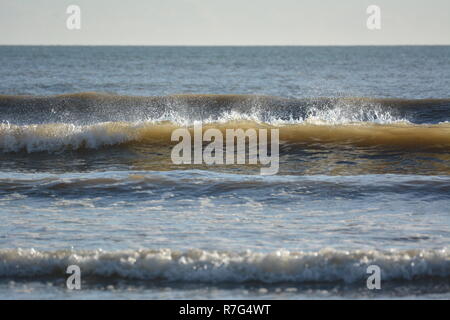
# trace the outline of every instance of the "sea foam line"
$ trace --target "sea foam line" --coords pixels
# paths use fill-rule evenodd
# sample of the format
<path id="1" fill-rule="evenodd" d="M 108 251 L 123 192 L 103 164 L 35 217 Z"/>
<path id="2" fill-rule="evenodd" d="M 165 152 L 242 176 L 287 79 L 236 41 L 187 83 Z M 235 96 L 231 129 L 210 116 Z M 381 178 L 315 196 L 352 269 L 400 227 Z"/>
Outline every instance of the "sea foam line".
<path id="1" fill-rule="evenodd" d="M 195 249 L 184 251 L 165 249 L 152 250 L 148 249 L 106 252 L 101 250 L 83 251 L 40 251 L 32 249 L 0 249 L 0 278 L 15 279 L 25 278 L 37 280 L 41 277 L 60 277 L 64 275 L 67 266 L 76 264 L 80 267 L 83 277 L 97 277 L 136 280 L 159 280 L 179 282 L 222 283 L 240 283 L 252 281 L 266 283 L 289 282 L 293 283 L 336 282 L 353 283 L 367 279 L 367 266 L 372 265 L 380 266 L 382 281 L 397 280 L 410 281 L 427 278 L 450 278 L 450 256 L 448 248 L 438 250 L 429 250 L 385 251 L 371 250 L 341 251 L 333 249 L 325 249 L 314 252 L 293 252 L 282 250 L 269 253 L 262 253 L 247 251 L 240 252 L 218 251 L 210 251 Z"/>

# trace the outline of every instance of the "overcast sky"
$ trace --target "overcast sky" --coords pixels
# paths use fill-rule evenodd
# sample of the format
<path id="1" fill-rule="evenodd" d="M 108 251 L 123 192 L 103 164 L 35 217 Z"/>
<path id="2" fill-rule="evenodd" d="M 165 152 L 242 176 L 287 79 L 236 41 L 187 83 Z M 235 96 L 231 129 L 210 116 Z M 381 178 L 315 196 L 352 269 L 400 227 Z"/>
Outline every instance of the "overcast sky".
<path id="1" fill-rule="evenodd" d="M 414 44 L 450 44 L 450 0 L 268 0 L 68 0 L 0 0 L 0 44 L 73 44 L 112 45 L 335 45 Z M 81 30 L 68 30 L 66 26 L 67 15 L 66 10 L 71 3 L 81 7 Z M 371 3 L 381 7 L 381 30 L 368 30 L 366 26 L 367 15 L 366 10 Z"/>

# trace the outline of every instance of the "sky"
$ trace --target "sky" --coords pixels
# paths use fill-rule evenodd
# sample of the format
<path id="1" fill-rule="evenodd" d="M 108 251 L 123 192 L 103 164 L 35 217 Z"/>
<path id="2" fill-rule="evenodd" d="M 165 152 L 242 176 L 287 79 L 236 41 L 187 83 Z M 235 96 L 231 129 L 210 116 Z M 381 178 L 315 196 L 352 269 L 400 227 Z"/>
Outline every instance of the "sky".
<path id="1" fill-rule="evenodd" d="M 0 44 L 39 45 L 450 45 L 450 0 L 264 0 L 61 0 L 0 0 Z M 81 30 L 69 30 L 65 24 L 69 16 L 65 11 L 69 5 L 77 5 L 81 10 Z M 369 5 L 377 5 L 381 11 L 381 30 L 369 30 L 365 24 L 369 16 L 365 11 Z"/>

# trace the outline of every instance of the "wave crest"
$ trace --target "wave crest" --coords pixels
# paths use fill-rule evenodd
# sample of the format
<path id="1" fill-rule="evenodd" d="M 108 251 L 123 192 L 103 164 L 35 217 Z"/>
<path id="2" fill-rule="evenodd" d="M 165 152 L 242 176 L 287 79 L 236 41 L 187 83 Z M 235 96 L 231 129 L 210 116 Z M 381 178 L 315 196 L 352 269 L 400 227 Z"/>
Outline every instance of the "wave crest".
<path id="1" fill-rule="evenodd" d="M 238 114 L 240 120 L 249 120 L 271 124 L 278 121 L 301 123 L 310 118 L 335 124 L 343 124 L 351 122 L 370 122 L 387 124 L 397 121 L 408 121 L 414 123 L 436 123 L 450 120 L 449 115 L 450 100 L 419 100 L 352 98 L 320 98 L 298 99 L 256 95 L 175 95 L 159 97 L 137 97 L 95 93 L 81 93 L 55 96 L 0 96 L 0 114 L 2 120 L 18 124 L 47 123 L 65 123 L 88 124 L 104 122 L 170 121 L 182 125 L 189 125 L 196 121 L 203 121 L 207 120 L 216 122 Z"/>

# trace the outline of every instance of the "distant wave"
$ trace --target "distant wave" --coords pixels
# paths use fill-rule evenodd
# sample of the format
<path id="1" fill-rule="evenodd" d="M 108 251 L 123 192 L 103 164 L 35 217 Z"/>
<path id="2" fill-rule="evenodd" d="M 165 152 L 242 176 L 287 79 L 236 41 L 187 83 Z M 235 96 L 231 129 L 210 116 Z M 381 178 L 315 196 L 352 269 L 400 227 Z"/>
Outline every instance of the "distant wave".
<path id="1" fill-rule="evenodd" d="M 434 124 L 450 120 L 450 99 L 407 100 L 403 99 L 382 99 L 350 97 L 346 98 L 322 98 L 296 99 L 257 95 L 176 95 L 153 97 L 126 96 L 98 93 L 80 93 L 52 96 L 14 96 L 0 95 L 0 119 L 4 122 L 19 124 L 55 123 L 89 124 L 104 122 L 168 121 L 182 125 L 189 125 L 196 121 L 214 122 L 234 118 L 265 123 L 298 123 L 310 120 L 321 121 L 334 124 L 345 124 L 351 122 L 370 122 L 384 124 L 400 121 Z"/>
<path id="2" fill-rule="evenodd" d="M 361 281 L 364 286 L 368 276 L 366 272 L 369 265 L 378 265 L 381 269 L 382 281 L 412 281 L 420 279 L 442 278 L 448 280 L 450 276 L 450 254 L 447 249 L 437 250 L 381 251 L 376 250 L 342 251 L 331 249 L 325 249 L 315 252 L 291 252 L 282 250 L 270 253 L 215 251 L 196 250 L 178 251 L 169 249 L 149 250 L 135 250 L 108 252 L 100 250 L 84 251 L 42 251 L 31 249 L 1 249 L 0 254 L 0 279 L 32 279 L 36 281 L 42 278 L 64 277 L 67 266 L 75 264 L 81 268 L 82 276 L 119 279 L 184 282 L 219 283 L 240 283 L 249 282 L 272 283 L 311 283 L 334 282 L 356 283 Z"/>

